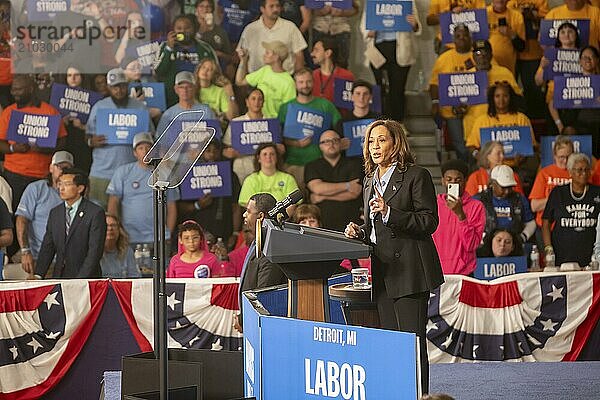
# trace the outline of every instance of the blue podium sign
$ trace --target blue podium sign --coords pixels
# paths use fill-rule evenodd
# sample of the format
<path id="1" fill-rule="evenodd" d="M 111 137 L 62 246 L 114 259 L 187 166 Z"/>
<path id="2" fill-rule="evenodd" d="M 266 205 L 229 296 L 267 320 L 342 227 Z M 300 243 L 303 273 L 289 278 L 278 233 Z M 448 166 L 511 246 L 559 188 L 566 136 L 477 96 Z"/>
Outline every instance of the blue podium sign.
<path id="1" fill-rule="evenodd" d="M 514 257 L 503 257 L 477 258 L 477 266 L 474 272 L 474 277 L 481 280 L 490 280 L 514 274 L 527 272 L 527 261 L 525 256 L 518 256 Z"/>
<path id="2" fill-rule="evenodd" d="M 541 136 L 541 146 L 540 150 L 541 154 L 541 168 L 545 167 L 554 163 L 552 147 L 553 148 L 556 136 Z M 569 139 L 573 142 L 575 153 L 582 153 L 587 155 L 592 160 L 592 135 L 569 135 Z"/>
<path id="3" fill-rule="evenodd" d="M 409 333 L 261 315 L 252 306 L 247 298 L 243 296 L 245 379 L 245 396 L 255 396 L 259 399 L 398 399 L 415 400 L 417 396 L 417 379 L 416 334 Z"/>
<path id="4" fill-rule="evenodd" d="M 482 128 L 480 130 L 481 145 L 489 141 L 498 141 L 502 143 L 506 157 L 511 158 L 517 155 L 528 156 L 532 156 L 534 153 L 531 127 L 527 126 L 498 126 L 500 127 Z"/>

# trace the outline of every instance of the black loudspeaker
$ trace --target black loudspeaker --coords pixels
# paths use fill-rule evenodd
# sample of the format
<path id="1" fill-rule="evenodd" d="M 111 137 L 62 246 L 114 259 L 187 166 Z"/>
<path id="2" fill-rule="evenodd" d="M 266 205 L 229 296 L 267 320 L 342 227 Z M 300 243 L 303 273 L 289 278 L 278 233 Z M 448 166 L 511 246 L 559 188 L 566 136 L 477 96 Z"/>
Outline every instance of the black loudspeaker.
<path id="1" fill-rule="evenodd" d="M 168 394 L 169 400 L 196 400 L 197 396 L 198 388 L 195 386 L 191 386 L 189 387 L 185 387 L 173 389 L 168 389 Z M 132 395 L 125 395 L 122 400 L 160 400 L 160 391 L 150 391 L 152 392 L 140 393 Z"/>
<path id="2" fill-rule="evenodd" d="M 198 387 L 194 400 L 224 400 L 244 397 L 243 384 L 243 353 L 239 351 L 215 351 L 199 349 L 169 349 L 169 389 L 183 388 L 193 386 Z M 153 352 L 148 352 L 122 357 L 122 375 L 121 390 L 122 396 L 129 396 L 141 393 L 147 393 L 159 390 L 159 368 Z"/>

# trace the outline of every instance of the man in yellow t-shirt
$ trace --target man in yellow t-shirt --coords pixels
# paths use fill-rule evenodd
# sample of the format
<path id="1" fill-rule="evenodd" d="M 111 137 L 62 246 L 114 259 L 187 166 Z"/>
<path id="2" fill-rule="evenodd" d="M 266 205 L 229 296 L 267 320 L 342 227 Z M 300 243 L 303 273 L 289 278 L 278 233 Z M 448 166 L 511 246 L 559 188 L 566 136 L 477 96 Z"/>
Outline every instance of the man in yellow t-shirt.
<path id="1" fill-rule="evenodd" d="M 523 15 L 525 27 L 525 49 L 517 54 L 516 77 L 521 80 L 526 106 L 526 113 L 531 119 L 536 118 L 544 118 L 546 112 L 543 92 L 540 87 L 535 84 L 535 74 L 543 54 L 543 51 L 538 41 L 540 21 L 549 11 L 548 0 L 509 0 L 507 6 Z"/>
<path id="2" fill-rule="evenodd" d="M 473 50 L 473 57 L 476 66 L 476 70 L 481 71 L 485 70 L 488 74 L 488 88 L 498 82 L 506 81 L 513 89 L 518 96 L 522 96 L 522 90 L 518 85 L 511 71 L 506 68 L 499 65 L 493 60 L 493 55 L 490 43 L 485 40 L 479 40 L 474 43 Z M 488 107 L 487 104 L 479 104 L 468 107 L 463 119 L 463 124 L 465 137 L 471 132 L 475 119 L 481 115 L 486 115 Z M 523 101 L 519 99 L 519 106 Z"/>
<path id="3" fill-rule="evenodd" d="M 487 13 L 490 37 L 489 35 L 489 41 L 493 50 L 494 57 L 498 64 L 507 68 L 514 74 L 517 57 L 517 53 L 525 49 L 525 27 L 523 17 L 520 12 L 507 7 L 507 0 L 493 0 L 491 5 L 487 7 Z"/>
<path id="4" fill-rule="evenodd" d="M 448 107 L 450 106 L 439 107 L 439 74 L 472 71 L 474 70 L 474 63 L 472 59 L 471 46 L 471 35 L 465 24 L 460 24 L 455 27 L 454 36 L 454 42 L 455 48 L 450 49 L 439 56 L 434 65 L 432 72 L 429 89 L 432 102 L 432 114 L 435 119 L 438 115 L 446 121 L 448 133 L 451 137 L 452 143 L 459 158 L 468 163 L 469 161 L 469 154 L 465 146 L 463 130 L 463 123 L 462 119 L 465 107 Z"/>

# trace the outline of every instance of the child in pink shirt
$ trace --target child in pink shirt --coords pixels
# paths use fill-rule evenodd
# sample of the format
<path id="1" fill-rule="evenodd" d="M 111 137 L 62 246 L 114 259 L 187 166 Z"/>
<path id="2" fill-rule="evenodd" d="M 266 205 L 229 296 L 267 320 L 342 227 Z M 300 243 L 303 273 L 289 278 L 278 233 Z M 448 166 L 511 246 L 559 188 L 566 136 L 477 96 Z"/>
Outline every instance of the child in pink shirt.
<path id="1" fill-rule="evenodd" d="M 188 220 L 178 226 L 179 253 L 172 257 L 167 272 L 167 278 L 207 278 L 213 275 L 212 271 L 217 271 L 221 263 L 214 254 L 210 253 L 202 230 L 199 224 L 192 220 Z"/>

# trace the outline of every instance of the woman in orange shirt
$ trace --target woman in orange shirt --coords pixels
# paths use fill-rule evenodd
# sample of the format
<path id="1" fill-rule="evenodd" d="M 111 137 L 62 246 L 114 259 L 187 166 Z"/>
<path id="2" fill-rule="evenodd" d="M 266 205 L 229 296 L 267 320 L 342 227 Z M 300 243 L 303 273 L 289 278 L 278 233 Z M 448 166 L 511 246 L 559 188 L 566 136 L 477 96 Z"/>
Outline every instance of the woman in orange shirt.
<path id="1" fill-rule="evenodd" d="M 497 141 L 489 141 L 483 145 L 477 156 L 479 169 L 470 174 L 467 181 L 465 189 L 466 192 L 473 196 L 486 189 L 490 178 L 490 173 L 493 168 L 498 165 L 502 165 L 504 160 L 504 149 L 502 143 Z M 514 189 L 516 192 L 523 193 L 522 186 L 518 174 L 514 172 L 514 177 L 517 184 Z"/>

